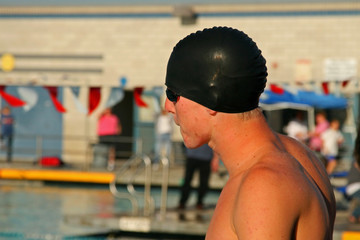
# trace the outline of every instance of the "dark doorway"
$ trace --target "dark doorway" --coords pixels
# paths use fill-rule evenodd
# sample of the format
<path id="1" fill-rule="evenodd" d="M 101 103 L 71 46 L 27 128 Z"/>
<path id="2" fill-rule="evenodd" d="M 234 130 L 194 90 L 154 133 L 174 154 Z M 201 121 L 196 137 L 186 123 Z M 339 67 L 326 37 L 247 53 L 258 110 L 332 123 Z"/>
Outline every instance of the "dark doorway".
<path id="1" fill-rule="evenodd" d="M 122 134 L 120 135 L 119 142 L 116 147 L 116 154 L 117 158 L 124 159 L 130 158 L 132 154 L 133 138 L 133 112 L 134 106 L 133 95 L 133 91 L 124 90 L 124 99 L 112 108 L 113 113 L 117 115 L 121 122 L 122 126 Z"/>

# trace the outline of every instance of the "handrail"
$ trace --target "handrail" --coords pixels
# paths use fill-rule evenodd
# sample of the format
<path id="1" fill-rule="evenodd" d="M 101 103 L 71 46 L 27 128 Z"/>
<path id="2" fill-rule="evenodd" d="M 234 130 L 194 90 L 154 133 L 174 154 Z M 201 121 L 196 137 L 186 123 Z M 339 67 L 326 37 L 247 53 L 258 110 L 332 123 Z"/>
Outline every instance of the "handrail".
<path id="1" fill-rule="evenodd" d="M 152 173 L 151 160 L 146 154 L 145 156 L 144 154 L 143 159 L 145 166 L 145 180 L 144 199 L 144 215 L 146 216 L 150 216 L 155 210 L 155 206 L 154 202 L 155 202 L 151 195 L 151 180 L 152 182 L 151 173 Z"/>
<path id="2" fill-rule="evenodd" d="M 134 187 L 134 183 L 135 177 L 139 174 L 142 169 L 143 163 L 145 166 L 145 178 L 144 195 L 143 193 L 144 199 L 144 216 L 150 216 L 155 210 L 155 202 L 151 194 L 151 171 L 152 173 L 151 164 L 151 160 L 146 154 L 141 154 L 142 150 L 142 143 L 141 139 L 137 139 L 137 145 L 138 147 L 134 156 L 124 163 L 120 170 L 116 173 L 114 178 L 110 185 L 110 190 L 114 196 L 123 199 L 128 199 L 132 204 L 133 210 L 133 214 L 138 214 L 138 210 L 139 206 L 137 196 L 142 195 L 137 192 Z M 129 169 L 135 167 L 135 173 L 132 175 L 127 184 L 127 189 L 128 193 L 125 194 L 118 191 L 116 185 L 119 177 Z"/>
<path id="3" fill-rule="evenodd" d="M 117 180 L 117 176 L 120 176 L 131 167 L 132 163 L 137 159 L 136 155 L 135 158 L 131 158 L 124 163 L 120 169 L 115 175 L 113 179 L 110 183 L 109 185 L 111 193 L 116 197 L 120 199 L 125 199 L 129 200 L 132 206 L 132 211 L 134 215 L 137 215 L 139 206 L 138 207 L 138 202 L 137 198 L 130 194 L 126 193 L 119 192 L 116 186 Z"/>
<path id="4" fill-rule="evenodd" d="M 162 178 L 161 191 L 161 197 L 160 212 L 161 220 L 165 220 L 166 215 L 167 203 L 168 182 L 169 176 L 169 159 L 166 157 L 162 157 L 161 162 L 163 166 Z"/>
<path id="5" fill-rule="evenodd" d="M 154 199 L 151 195 L 151 159 L 147 155 L 143 155 L 141 163 L 145 163 L 145 176 L 144 183 L 145 181 L 144 194 L 144 216 L 149 216 L 155 212 L 155 203 Z M 163 157 L 161 160 L 162 168 L 161 197 L 160 210 L 160 216 L 161 220 L 165 220 L 167 207 L 168 180 L 169 178 L 169 161 L 167 157 Z M 143 168 L 137 163 L 132 165 L 138 165 L 138 166 L 135 172 L 130 179 L 127 185 L 127 189 L 130 194 L 134 197 L 142 195 L 137 192 L 134 187 L 133 183 L 135 178 Z"/>
<path id="6" fill-rule="evenodd" d="M 150 216 L 155 210 L 155 201 L 153 197 L 151 195 L 151 160 L 147 155 L 143 155 L 141 159 L 143 161 L 139 163 L 138 162 L 138 166 L 135 172 L 129 180 L 127 187 L 128 192 L 135 197 L 138 196 L 144 196 L 144 216 Z M 145 175 L 144 194 L 141 194 L 135 190 L 135 188 L 133 184 L 136 176 L 140 173 L 140 170 L 142 170 L 142 165 L 139 165 L 142 163 L 146 164 L 145 165 Z"/>

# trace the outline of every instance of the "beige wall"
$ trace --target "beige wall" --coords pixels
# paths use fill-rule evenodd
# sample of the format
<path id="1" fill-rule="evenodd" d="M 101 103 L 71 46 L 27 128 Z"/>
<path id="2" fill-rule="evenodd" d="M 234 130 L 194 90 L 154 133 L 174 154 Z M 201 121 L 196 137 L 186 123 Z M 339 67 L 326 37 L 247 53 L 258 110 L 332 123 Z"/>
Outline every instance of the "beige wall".
<path id="1" fill-rule="evenodd" d="M 34 81 L 39 84 L 76 85 L 85 86 L 89 85 L 104 86 L 103 92 L 104 96 L 108 93 L 108 87 L 118 85 L 120 76 L 126 76 L 128 80 L 127 88 L 142 86 L 149 88 L 156 85 L 163 85 L 164 81 L 167 61 L 174 45 L 187 34 L 206 27 L 219 26 L 228 26 L 237 28 L 244 31 L 257 42 L 268 62 L 269 73 L 268 82 L 280 83 L 285 82 L 294 83 L 296 63 L 299 59 L 306 59 L 311 61 L 311 78 L 319 83 L 323 80 L 323 63 L 326 58 L 356 58 L 358 63 L 358 72 L 360 72 L 360 15 L 339 16 L 333 15 L 324 16 L 242 17 L 200 17 L 195 25 L 181 25 L 179 19 L 174 17 L 140 18 L 0 18 L 0 53 L 23 54 L 68 54 L 79 55 L 90 54 L 104 56 L 101 60 L 94 61 L 74 62 L 34 60 L 19 60 L 16 64 L 23 66 L 43 67 L 60 66 L 94 67 L 103 69 L 101 74 L 89 73 L 72 73 L 68 74 L 46 73 L 46 83 L 43 79 L 44 74 L 35 72 L 23 73 L 11 72 L 5 73 L 0 71 L 0 84 L 24 84 L 28 81 Z M 68 110 L 64 117 L 64 134 L 94 136 L 97 111 L 90 117 L 77 112 L 69 96 L 69 91 L 65 90 L 65 105 Z M 227 6 L 218 10 L 226 12 L 241 8 L 241 6 Z M 86 106 L 87 88 L 83 87 L 80 97 Z M 67 140 L 64 144 L 65 148 L 73 148 L 76 143 Z M 204 12 L 217 8 L 213 6 L 197 8 Z M 275 10 L 288 9 L 291 5 L 277 6 Z M 330 5 L 335 9 L 342 9 L 344 5 Z M 78 143 L 77 149 L 85 149 L 84 143 Z M 157 11 L 169 12 L 169 7 Z M 147 11 L 145 6 L 139 10 L 133 11 Z M 312 5 L 305 5 L 307 10 L 311 9 Z M 347 88 L 354 89 L 353 82 Z M 351 7 L 360 8 L 358 4 Z M 254 7 L 249 10 L 259 9 Z M 291 10 L 296 9 L 293 5 Z M 273 67 L 276 62 L 277 68 Z"/>

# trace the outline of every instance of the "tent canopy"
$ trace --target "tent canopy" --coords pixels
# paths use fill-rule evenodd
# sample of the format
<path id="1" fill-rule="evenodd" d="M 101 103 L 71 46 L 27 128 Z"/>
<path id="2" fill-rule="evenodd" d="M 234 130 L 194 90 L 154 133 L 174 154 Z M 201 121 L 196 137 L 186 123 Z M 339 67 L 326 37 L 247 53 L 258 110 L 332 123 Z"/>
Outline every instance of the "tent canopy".
<path id="1" fill-rule="evenodd" d="M 282 90 L 281 93 L 276 93 L 270 90 L 265 90 L 263 94 L 260 97 L 260 105 L 264 110 L 269 111 L 285 109 L 294 109 L 306 111 L 308 112 L 308 121 L 309 129 L 312 130 L 315 128 L 315 108 L 324 109 L 344 109 L 348 107 L 347 99 L 342 97 L 338 97 L 334 95 L 330 94 L 326 95 L 317 93 L 311 91 L 297 90 L 295 94 L 287 90 Z"/>
<path id="2" fill-rule="evenodd" d="M 317 93 L 311 91 L 297 90 L 295 94 L 289 91 L 285 90 L 281 93 L 275 93 L 269 90 L 265 90 L 263 94 L 261 95 L 260 100 L 260 104 L 277 104 L 282 103 L 296 106 L 303 105 L 316 108 L 325 109 L 343 109 L 347 107 L 347 99 L 342 97 L 338 97 L 334 95 L 330 94 L 326 95 Z"/>

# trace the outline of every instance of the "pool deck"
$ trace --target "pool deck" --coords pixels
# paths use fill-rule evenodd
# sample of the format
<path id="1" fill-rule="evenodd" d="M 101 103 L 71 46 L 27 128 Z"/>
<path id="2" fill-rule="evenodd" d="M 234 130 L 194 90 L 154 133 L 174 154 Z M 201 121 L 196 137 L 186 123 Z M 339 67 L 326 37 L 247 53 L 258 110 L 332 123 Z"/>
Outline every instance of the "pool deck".
<path id="1" fill-rule="evenodd" d="M 96 168 L 82 169 L 73 167 L 45 168 L 34 164 L 17 162 L 8 164 L 4 162 L 0 162 L 0 180 L 17 181 L 45 181 L 64 182 L 94 184 L 108 184 L 114 179 L 116 171 L 112 172 L 105 169 Z M 134 225 L 140 225 L 147 228 L 147 231 L 175 231 L 185 232 L 193 229 L 195 234 L 200 234 L 205 233 L 212 213 L 211 210 L 200 212 L 192 210 L 185 212 L 185 216 L 189 221 L 178 220 L 182 213 L 173 209 L 167 212 L 165 218 L 167 222 L 173 221 L 176 226 L 176 230 L 171 230 L 171 228 L 163 229 L 159 221 L 151 221 L 161 217 L 155 216 L 153 220 L 146 218 L 134 218 L 127 216 L 114 216 L 110 218 L 92 218 L 87 215 L 87 221 L 92 222 L 89 224 L 99 224 L 112 225 L 116 226 L 123 231 L 127 229 L 130 231 Z M 339 204 L 335 223 L 334 240 L 349 240 L 360 239 L 360 224 L 355 224 L 348 222 L 347 218 L 349 213 L 348 207 L 349 203 L 344 199 L 341 193 L 334 190 L 338 204 Z M 169 167 L 169 179 L 168 186 L 176 188 L 180 187 L 182 183 L 183 173 L 183 165 L 174 165 Z M 226 174 L 218 174 L 212 173 L 210 181 L 210 188 L 214 190 L 220 190 L 227 180 Z M 153 170 L 151 176 L 152 182 L 152 186 L 161 186 L 163 177 L 162 166 L 159 169 Z M 135 169 L 130 169 L 116 179 L 118 184 L 127 184 L 134 174 Z M 331 179 L 333 185 L 338 186 L 344 185 L 347 181 L 343 178 Z M 133 183 L 139 185 L 144 185 L 144 174 L 140 174 L 134 179 Z M 67 221 L 83 221 L 74 216 Z M 121 168 L 122 163 L 117 163 L 116 169 Z M 194 221 L 200 216 L 203 221 Z M 193 183 L 197 185 L 196 178 Z M 222 168 L 220 172 L 225 173 Z"/>
<path id="2" fill-rule="evenodd" d="M 186 233 L 182 239 L 202 239 L 205 234 L 215 206 L 206 206 L 206 209 L 200 211 L 191 207 L 181 211 L 175 208 L 166 210 L 165 215 L 160 208 L 154 209 L 154 213 L 148 216 L 141 213 L 134 216 L 130 213 L 114 214 L 105 214 L 102 216 L 90 214 L 80 215 L 69 215 L 64 217 L 64 221 L 68 224 L 73 225 L 87 225 L 95 228 L 102 227 L 112 234 L 119 232 L 152 233 L 159 233 L 167 235 L 177 235 Z M 136 167 L 131 167 L 126 171 L 119 173 L 126 161 L 117 161 L 115 171 L 109 171 L 104 168 L 94 168 L 82 169 L 81 167 L 67 166 L 56 168 L 48 168 L 30 163 L 22 163 L 18 162 L 10 163 L 0 162 L 0 180 L 6 181 L 10 183 L 21 182 L 29 183 L 34 182 L 80 183 L 86 184 L 85 186 L 97 184 L 108 185 L 116 178 L 116 183 L 120 185 L 125 185 L 132 181 L 134 185 L 144 186 L 145 180 L 144 167 L 138 172 Z M 173 188 L 179 188 L 182 184 L 184 166 L 180 164 L 174 164 L 169 167 L 168 187 Z M 163 179 L 163 166 L 161 165 L 157 168 L 152 168 L 151 175 L 151 186 L 161 188 Z M 219 191 L 227 181 L 226 174 L 212 174 L 210 180 L 210 188 Z M 195 178 L 192 184 L 197 184 L 197 178 Z M 220 172 L 225 173 L 222 167 Z M 140 212 L 144 209 L 139 208 Z"/>
<path id="3" fill-rule="evenodd" d="M 58 167 L 44 167 L 30 163 L 24 163 L 18 162 L 10 163 L 0 162 L 0 179 L 17 180 L 29 180 L 67 182 L 98 184 L 109 184 L 114 178 L 117 172 L 121 168 L 125 161 L 119 161 L 116 166 L 115 171 L 109 171 L 104 168 L 89 168 L 85 169 L 78 166 L 72 167 L 68 166 Z M 182 182 L 184 166 L 180 164 L 174 164 L 169 167 L 169 172 L 168 187 L 181 187 Z M 212 174 L 210 180 L 210 189 L 221 189 L 224 185 L 227 179 L 225 174 L 225 170 L 222 166 L 218 174 Z M 160 186 L 162 182 L 163 176 L 162 166 L 158 166 L 160 167 L 152 170 L 151 178 L 152 180 L 152 186 Z M 120 184 L 127 184 L 133 177 L 137 170 L 136 168 L 129 168 L 128 171 L 123 172 L 120 177 L 118 176 L 116 181 Z M 133 179 L 133 183 L 136 184 L 143 185 L 145 181 L 145 174 L 139 174 Z M 194 184 L 197 184 L 197 179 L 194 179 Z"/>

